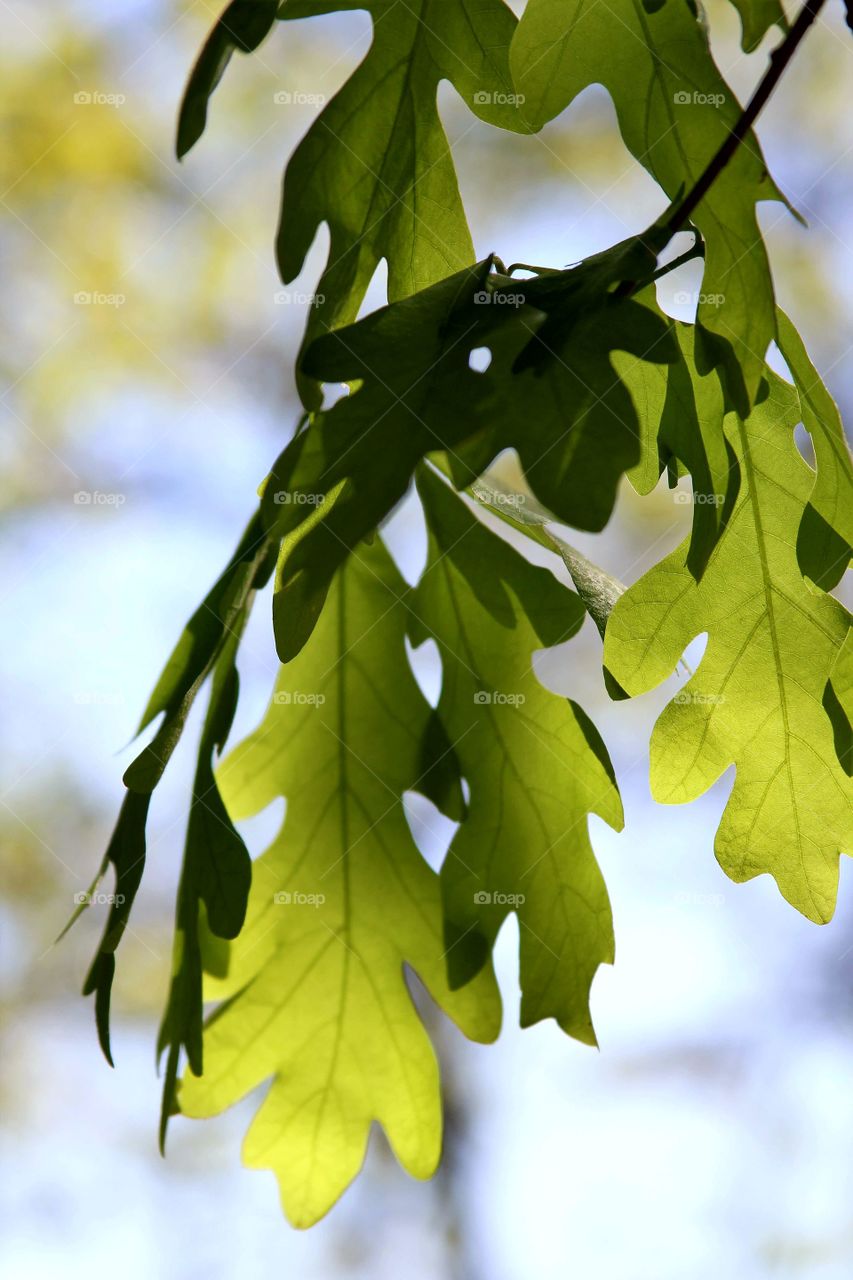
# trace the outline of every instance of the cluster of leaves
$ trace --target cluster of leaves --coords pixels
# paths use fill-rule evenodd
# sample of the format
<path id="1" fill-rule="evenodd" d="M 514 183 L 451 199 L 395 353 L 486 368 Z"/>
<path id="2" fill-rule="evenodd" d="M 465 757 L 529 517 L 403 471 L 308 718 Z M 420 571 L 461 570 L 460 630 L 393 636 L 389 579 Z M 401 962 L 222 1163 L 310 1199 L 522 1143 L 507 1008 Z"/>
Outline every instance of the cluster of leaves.
<path id="1" fill-rule="evenodd" d="M 589 612 L 603 637 L 606 686 L 615 699 L 641 694 L 670 676 L 690 640 L 707 632 L 707 650 L 694 676 L 657 722 L 651 744 L 652 790 L 665 804 L 693 800 L 734 763 L 736 780 L 716 838 L 716 857 L 735 881 L 769 872 L 791 904 L 818 922 L 833 914 L 840 851 L 850 850 L 851 647 L 848 615 L 831 593 L 848 564 L 853 533 L 853 474 L 839 418 L 790 321 L 778 311 L 754 206 L 778 194 L 751 133 L 693 211 L 694 256 L 705 256 L 705 289 L 726 299 L 685 325 L 668 317 L 655 301 L 659 259 L 679 227 L 677 210 L 741 115 L 712 59 L 702 17 L 688 0 L 589 6 L 578 0 L 531 0 L 519 22 L 501 0 L 369 0 L 375 38 L 366 59 L 320 114 L 287 166 L 278 248 L 283 279 L 296 277 L 320 222 L 331 228 L 330 254 L 297 366 L 306 415 L 265 481 L 259 507 L 231 562 L 181 636 L 142 720 L 163 723 L 126 775 L 127 797 L 101 873 L 114 864 L 119 894 L 85 988 L 95 993 L 100 1037 L 109 1057 L 109 995 L 117 948 L 141 877 L 147 806 L 202 682 L 211 679 L 178 897 L 174 972 L 159 1047 L 167 1052 L 162 1131 L 171 1112 L 211 1116 L 273 1078 L 245 1142 L 247 1163 L 276 1170 L 287 1215 L 300 1226 L 320 1218 L 357 1173 L 375 1119 L 410 1172 L 427 1177 L 439 1159 L 441 1124 L 437 1063 L 407 982 L 406 965 L 468 1036 L 488 1042 L 501 1024 L 491 949 L 509 911 L 519 919 L 523 1025 L 551 1017 L 573 1038 L 595 1044 L 588 994 L 597 967 L 615 954 L 610 905 L 587 831 L 590 813 L 621 827 L 619 790 L 604 743 L 581 705 L 548 692 L 534 676 L 532 653 L 571 638 Z M 435 98 L 442 78 L 490 125 L 535 132 L 592 81 L 611 91 L 625 143 L 674 202 L 654 226 L 568 270 L 508 271 L 496 257 L 476 262 Z M 627 591 L 564 543 L 552 523 L 598 532 L 608 523 L 623 476 L 646 495 L 663 475 L 692 480 L 694 521 L 687 540 Z M 181 154 L 202 135 L 210 96 L 234 50 L 250 53 L 276 23 L 356 7 L 355 0 L 232 0 L 193 69 L 178 127 Z M 213 758 L 229 734 L 237 695 L 235 653 L 254 593 L 274 572 L 273 625 L 281 669 L 264 721 L 214 772 Z M 429 533 L 429 562 L 416 588 L 406 586 L 378 531 L 415 482 Z M 438 875 L 414 844 L 402 806 L 416 790 L 458 825 Z M 287 802 L 282 830 L 253 866 L 234 824 L 282 796 Z M 567 565 L 576 591 L 530 562 L 476 514 L 488 510 Z M 435 640 L 444 672 L 440 702 L 431 709 L 414 681 L 405 646 Z M 775 0 L 740 1 L 745 49 L 785 20 Z M 530 492 L 522 503 L 483 477 L 503 450 L 516 450 Z M 389 305 L 354 320 L 379 260 L 388 261 Z M 801 422 L 814 441 L 816 471 L 801 458 L 793 437 Z M 765 361 L 775 338 L 793 379 L 783 380 Z M 324 408 L 323 384 L 344 382 L 350 393 Z M 203 973 L 204 997 L 220 1004 L 202 1028 Z M 176 1088 L 182 1049 L 190 1070 Z"/>

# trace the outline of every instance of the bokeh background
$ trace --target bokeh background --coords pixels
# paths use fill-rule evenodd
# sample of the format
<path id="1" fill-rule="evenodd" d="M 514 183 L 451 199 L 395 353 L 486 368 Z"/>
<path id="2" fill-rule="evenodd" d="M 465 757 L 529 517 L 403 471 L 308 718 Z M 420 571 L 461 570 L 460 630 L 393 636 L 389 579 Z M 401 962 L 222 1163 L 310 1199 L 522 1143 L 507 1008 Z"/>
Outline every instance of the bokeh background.
<path id="1" fill-rule="evenodd" d="M 52 942 L 101 857 L 117 809 L 128 742 L 152 681 L 183 622 L 224 562 L 253 504 L 253 493 L 296 421 L 293 356 L 328 240 L 322 230 L 301 279 L 282 292 L 272 253 L 282 166 L 318 107 L 275 103 L 275 92 L 330 96 L 364 55 L 371 29 L 363 11 L 280 26 L 252 59 L 236 57 L 212 104 L 208 134 L 181 166 L 173 158 L 174 115 L 188 66 L 217 11 L 205 0 L 2 0 L 0 82 L 4 126 L 0 218 L 5 303 L 0 339 L 3 493 L 0 593 L 4 606 L 0 821 L 2 848 L 2 1267 L 9 1277 L 168 1280 L 287 1277 L 644 1280 L 782 1277 L 841 1280 L 853 1275 L 853 904 L 846 866 L 836 920 L 819 930 L 788 909 L 766 877 L 737 888 L 716 867 L 711 841 L 732 777 L 689 808 L 657 808 L 648 795 L 647 734 L 678 680 L 633 704 L 610 705 L 600 679 L 600 646 L 593 626 L 537 666 L 549 686 L 578 694 L 605 734 L 622 786 L 628 824 L 619 836 L 593 818 L 593 836 L 614 903 L 618 963 L 597 976 L 592 999 L 601 1052 L 565 1039 L 551 1023 L 519 1032 L 515 924 L 509 920 L 498 944 L 506 1024 L 496 1047 L 471 1047 L 436 1013 L 449 1111 L 445 1164 L 431 1184 L 408 1180 L 375 1134 L 364 1176 L 320 1226 L 300 1235 L 281 1218 L 273 1175 L 242 1170 L 238 1146 L 255 1100 L 214 1122 L 175 1121 L 166 1162 L 156 1152 L 155 1029 L 167 984 L 174 895 L 192 757 L 193 724 L 154 801 L 147 878 L 122 950 L 114 1002 L 116 1071 L 109 1071 L 96 1047 L 91 1006 L 76 994 L 102 924 L 93 908 L 59 947 Z M 664 206 L 662 194 L 623 150 L 607 95 L 592 88 L 535 140 L 502 134 L 473 119 L 444 84 L 439 95 L 478 251 L 560 267 L 644 227 Z M 781 296 L 842 407 L 853 408 L 851 364 L 850 93 L 853 41 L 833 0 L 762 118 L 760 133 L 773 175 L 810 223 L 804 230 L 777 204 L 760 209 Z M 663 487 L 642 502 L 626 489 L 606 533 L 572 540 L 628 583 L 681 539 L 690 510 Z M 234 739 L 259 719 L 275 673 L 267 600 L 260 600 L 241 655 L 244 692 Z M 708 7 L 717 59 L 742 101 L 761 74 L 772 38 L 751 57 L 740 53 L 735 9 L 719 0 Z M 426 554 L 418 510 L 407 503 L 387 535 L 411 578 Z M 693 266 L 667 279 L 660 301 L 676 316 L 691 314 L 678 295 L 700 287 Z M 253 852 L 261 851 L 278 815 L 264 815 L 245 828 Z M 378 276 L 369 302 L 384 298 Z"/>

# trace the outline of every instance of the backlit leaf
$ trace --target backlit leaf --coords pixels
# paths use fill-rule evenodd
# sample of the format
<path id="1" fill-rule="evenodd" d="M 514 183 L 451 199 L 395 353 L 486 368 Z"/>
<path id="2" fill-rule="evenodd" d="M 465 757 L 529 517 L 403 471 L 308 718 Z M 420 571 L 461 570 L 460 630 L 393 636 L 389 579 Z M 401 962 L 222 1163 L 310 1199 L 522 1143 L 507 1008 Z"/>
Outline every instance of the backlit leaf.
<path id="1" fill-rule="evenodd" d="M 651 13 L 637 0 L 618 0 L 605 4 L 579 0 L 529 0 L 512 42 L 510 59 L 517 90 L 525 96 L 522 111 L 531 128 L 538 128 L 558 114 L 589 84 L 602 83 L 613 99 L 622 136 L 629 150 L 648 170 L 672 200 L 693 185 L 737 121 L 741 108 L 713 62 L 706 32 L 694 5 L 674 0 Z M 755 395 L 768 345 L 775 335 L 773 290 L 766 254 L 756 219 L 755 202 L 781 198 L 767 172 L 757 141 L 750 135 L 721 174 L 693 216 L 706 242 L 706 265 L 697 315 L 719 357 L 731 348 L 738 364 L 728 363 L 729 376 L 736 385 L 740 368 L 748 395 Z M 742 393 L 737 385 L 730 386 L 732 396 Z"/>
<path id="2" fill-rule="evenodd" d="M 260 811 L 278 796 L 286 797 L 285 825 L 254 867 L 247 922 L 231 948 L 227 977 L 210 983 L 207 997 L 227 999 L 205 1030 L 203 1077 L 186 1076 L 179 1097 L 182 1112 L 199 1117 L 226 1109 L 265 1080 L 274 1079 L 245 1139 L 244 1158 L 249 1166 L 275 1169 L 286 1214 L 294 1224 L 306 1227 L 326 1212 L 362 1166 L 371 1122 L 379 1121 L 401 1163 L 417 1178 L 431 1175 L 440 1156 L 441 1126 L 438 1069 L 433 1050 L 408 990 L 404 967 L 410 966 L 449 1015 L 474 1039 L 489 1041 L 499 1030 L 500 1008 L 493 975 L 487 970 L 461 992 L 447 988 L 438 878 L 416 849 L 403 812 L 403 794 L 413 788 L 442 799 L 434 766 L 423 774 L 423 741 L 433 713 L 417 688 L 406 658 L 407 589 L 379 539 L 352 556 L 337 576 L 314 636 L 296 660 L 283 667 L 267 714 L 257 731 L 225 760 L 218 780 L 232 816 L 238 819 Z"/>
<path id="3" fill-rule="evenodd" d="M 326 222 L 330 232 L 329 259 L 317 288 L 317 303 L 310 314 L 306 340 L 353 320 L 380 259 L 388 263 L 388 295 L 393 300 L 412 294 L 474 262 L 474 253 L 449 147 L 435 104 L 439 80 L 448 79 L 476 116 L 507 128 L 525 128 L 514 101 L 507 51 L 516 24 L 513 14 L 501 0 L 286 0 L 278 14 L 284 21 L 342 10 L 367 8 L 373 17 L 374 40 L 364 61 L 320 114 L 287 165 L 278 246 L 279 267 L 285 283 L 297 277 L 319 226 Z M 317 387 L 303 377 L 301 390 L 307 405 L 318 406 Z"/>
<path id="4" fill-rule="evenodd" d="M 676 804 L 699 797 L 733 763 L 736 767 L 734 785 L 716 838 L 715 851 L 724 870 L 737 882 L 765 872 L 773 875 L 785 897 L 809 918 L 822 922 L 832 917 L 837 887 L 839 852 L 851 850 L 851 785 L 838 761 L 831 721 L 823 706 L 826 685 L 848 630 L 848 614 L 836 600 L 806 585 L 797 562 L 797 534 L 814 477 L 797 452 L 792 436 L 800 410 L 792 387 L 768 373 L 769 390 L 746 421 L 728 418 L 729 439 L 742 473 L 737 505 L 698 585 L 687 568 L 685 543 L 647 574 L 618 601 L 610 617 L 605 640 L 605 663 L 629 694 L 643 693 L 670 675 L 689 641 L 707 631 L 707 648 L 696 674 L 660 717 L 652 738 L 651 784 L 656 799 Z"/>
<path id="5" fill-rule="evenodd" d="M 802 341 L 788 317 L 780 311 L 778 315 L 779 347 L 791 371 L 798 394 L 803 423 L 811 436 L 816 456 L 817 474 L 800 526 L 797 543 L 798 558 L 804 572 L 827 591 L 837 584 L 850 562 L 853 539 L 853 465 L 838 410 L 809 358 Z"/>
<path id="6" fill-rule="evenodd" d="M 470 811 L 454 837 L 441 871 L 448 970 L 453 987 L 469 981 L 487 963 L 498 931 L 510 910 L 517 913 L 520 929 L 521 1023 L 525 1026 L 552 1016 L 568 1034 L 594 1045 L 588 990 L 599 964 L 613 961 L 613 932 L 607 892 L 589 841 L 588 818 L 594 811 L 617 829 L 622 825 L 621 804 L 606 749 L 588 717 L 576 703 L 548 692 L 537 680 L 531 663 L 534 650 L 563 642 L 579 629 L 584 606 L 545 569 L 533 566 L 480 523 L 446 484 L 422 469 L 417 480 L 430 534 L 429 562 L 416 592 L 416 619 L 409 627 L 415 642 L 434 637 L 442 657 L 444 675 L 439 710 L 470 788 Z"/>

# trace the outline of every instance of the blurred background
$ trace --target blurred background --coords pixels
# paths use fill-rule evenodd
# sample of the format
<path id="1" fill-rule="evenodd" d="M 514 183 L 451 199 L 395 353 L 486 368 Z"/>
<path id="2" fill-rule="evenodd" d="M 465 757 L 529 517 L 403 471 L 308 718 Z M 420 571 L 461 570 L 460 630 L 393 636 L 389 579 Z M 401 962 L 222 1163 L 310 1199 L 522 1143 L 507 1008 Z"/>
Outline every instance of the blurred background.
<path id="1" fill-rule="evenodd" d="M 620 836 L 593 818 L 593 839 L 613 899 L 618 962 L 598 975 L 592 996 L 600 1053 L 564 1038 L 552 1023 L 518 1031 L 517 930 L 510 918 L 498 944 L 506 1021 L 496 1047 L 470 1046 L 435 1012 L 449 1109 L 445 1161 L 433 1183 L 410 1181 L 375 1134 L 364 1175 L 323 1223 L 300 1235 L 281 1218 L 274 1176 L 241 1169 L 239 1144 L 256 1099 L 214 1122 L 175 1121 L 166 1162 L 157 1155 L 154 1037 L 167 986 L 174 897 L 197 721 L 154 797 L 147 875 L 120 958 L 114 1001 L 115 1072 L 99 1056 L 90 1005 L 77 995 L 102 924 L 94 907 L 58 947 L 52 942 L 99 862 L 117 811 L 129 740 L 150 687 L 181 626 L 226 559 L 253 505 L 253 494 L 298 417 L 291 365 L 328 240 L 322 230 L 301 279 L 282 291 L 272 252 L 282 166 L 318 107 L 275 102 L 279 89 L 331 96 L 367 50 L 370 22 L 363 11 L 279 26 L 253 58 L 235 57 L 211 105 L 208 133 L 182 165 L 173 160 L 174 117 L 186 72 L 217 11 L 207 1 L 3 0 L 0 62 L 4 128 L 0 250 L 7 300 L 1 322 L 3 508 L 0 589 L 6 610 L 0 796 L 3 1047 L 0 1086 L 3 1114 L 0 1262 L 9 1276 L 211 1280 L 235 1276 L 514 1280 L 574 1276 L 618 1280 L 790 1277 L 837 1280 L 853 1275 L 853 998 L 853 906 L 847 866 L 835 921 L 821 930 L 794 914 L 766 878 L 736 888 L 715 865 L 711 841 L 732 777 L 689 808 L 655 807 L 648 793 L 647 735 L 679 679 L 633 704 L 611 705 L 601 685 L 599 637 L 588 620 L 579 639 L 537 661 L 544 682 L 581 698 L 609 742 L 628 817 Z M 535 140 L 500 133 L 473 119 L 444 84 L 439 95 L 478 252 L 561 267 L 645 227 L 665 205 L 660 192 L 622 148 L 608 97 L 592 88 Z M 842 408 L 852 408 L 849 212 L 852 39 L 833 0 L 762 117 L 759 132 L 775 179 L 810 223 L 804 230 L 777 203 L 760 209 L 782 305 L 791 312 Z M 642 502 L 627 489 L 605 534 L 570 540 L 629 583 L 682 538 L 690 510 L 663 487 Z M 244 693 L 232 741 L 259 720 L 276 670 L 267 599 L 260 600 L 241 654 Z M 718 62 L 742 101 L 760 76 L 773 38 L 751 57 L 741 54 L 735 8 L 716 0 L 708 10 Z M 426 555 L 419 512 L 410 502 L 392 521 L 387 538 L 411 579 Z M 666 279 L 660 302 L 676 316 L 690 317 L 676 295 L 699 288 L 695 264 Z M 276 826 L 265 814 L 245 829 L 254 854 Z M 384 299 L 379 277 L 368 302 Z"/>

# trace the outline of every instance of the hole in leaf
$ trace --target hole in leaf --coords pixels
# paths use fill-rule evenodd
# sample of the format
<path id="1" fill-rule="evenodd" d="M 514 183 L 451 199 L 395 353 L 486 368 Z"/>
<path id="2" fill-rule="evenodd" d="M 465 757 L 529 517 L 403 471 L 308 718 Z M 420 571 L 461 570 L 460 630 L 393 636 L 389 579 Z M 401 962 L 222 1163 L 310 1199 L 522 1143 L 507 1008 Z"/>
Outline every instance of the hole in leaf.
<path id="1" fill-rule="evenodd" d="M 812 439 L 810 434 L 801 422 L 794 430 L 794 439 L 798 450 L 802 458 L 812 470 L 816 470 L 816 461 L 814 448 Z"/>
<path id="2" fill-rule="evenodd" d="M 443 815 L 433 802 L 418 792 L 408 791 L 403 794 L 403 807 L 405 816 L 413 838 L 424 858 L 433 870 L 439 871 L 459 824 Z"/>
<path id="3" fill-rule="evenodd" d="M 442 681 L 442 666 L 438 646 L 434 640 L 428 639 L 415 649 L 406 637 L 405 642 L 406 650 L 414 677 L 424 697 L 431 707 L 436 707 L 439 699 Z"/>
<path id="4" fill-rule="evenodd" d="M 382 526 L 382 539 L 407 583 L 411 586 L 418 582 L 426 566 L 427 556 L 427 535 L 426 524 L 422 508 L 416 494 L 411 488 Z"/>
<path id="5" fill-rule="evenodd" d="M 488 347 L 483 346 L 473 349 L 469 355 L 469 366 L 473 371 L 483 373 L 489 368 L 492 358 L 492 353 Z"/>

